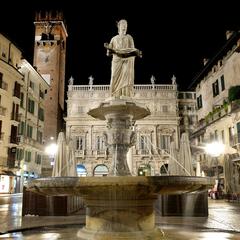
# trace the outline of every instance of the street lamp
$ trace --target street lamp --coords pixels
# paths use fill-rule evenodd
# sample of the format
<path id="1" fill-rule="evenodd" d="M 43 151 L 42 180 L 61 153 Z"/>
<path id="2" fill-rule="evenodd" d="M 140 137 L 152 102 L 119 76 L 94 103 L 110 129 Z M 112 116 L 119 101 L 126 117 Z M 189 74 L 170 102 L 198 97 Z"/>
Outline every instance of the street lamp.
<path id="1" fill-rule="evenodd" d="M 51 145 L 46 146 L 45 151 L 45 152 L 49 157 L 51 161 L 51 165 L 54 165 L 54 158 L 58 148 L 57 144 L 53 143 L 49 144 Z"/>
<path id="2" fill-rule="evenodd" d="M 216 171 L 217 179 L 219 178 L 218 163 L 218 157 L 222 154 L 224 153 L 225 149 L 225 145 L 223 143 L 219 142 L 213 142 L 208 144 L 207 144 L 205 148 L 206 153 L 212 156 L 213 157 L 215 157 L 217 165 Z"/>
<path id="3" fill-rule="evenodd" d="M 216 164 L 216 174 L 217 178 L 216 185 L 216 191 L 217 191 L 219 183 L 219 176 L 218 161 L 218 157 L 225 152 L 225 145 L 223 143 L 219 142 L 214 142 L 207 144 L 205 148 L 206 153 L 210 155 L 215 158 Z"/>
<path id="4" fill-rule="evenodd" d="M 224 153 L 225 149 L 225 145 L 223 143 L 219 142 L 213 142 L 208 144 L 207 144 L 205 148 L 206 153 L 207 153 L 212 156 L 214 157 L 218 157 L 219 156 L 223 153 Z"/>

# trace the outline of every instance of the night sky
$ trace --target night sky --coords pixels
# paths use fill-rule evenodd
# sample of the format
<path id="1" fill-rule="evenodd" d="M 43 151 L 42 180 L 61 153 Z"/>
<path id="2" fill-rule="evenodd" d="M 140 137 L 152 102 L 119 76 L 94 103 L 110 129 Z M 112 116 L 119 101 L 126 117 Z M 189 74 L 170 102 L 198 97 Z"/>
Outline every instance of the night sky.
<path id="1" fill-rule="evenodd" d="M 203 58 L 210 58 L 225 44 L 225 30 L 240 30 L 239 8 L 229 1 L 217 1 L 209 7 L 209 1 L 188 1 L 154 1 L 148 0 L 141 4 L 137 0 L 135 4 L 131 1 L 101 1 L 97 4 L 91 1 L 84 2 L 75 0 L 61 1 L 48 1 L 42 0 L 32 2 L 28 1 L 8 2 L 4 12 L 1 6 L 0 23 L 0 32 L 9 37 L 23 52 L 24 57 L 32 64 L 33 54 L 34 32 L 34 22 L 35 11 L 42 10 L 63 10 L 66 21 L 69 36 L 67 40 L 66 82 L 72 74 L 75 80 L 73 84 L 88 84 L 88 76 L 93 75 L 95 84 L 110 84 L 110 74 L 111 58 L 106 56 L 106 52 L 103 46 L 104 42 L 109 42 L 112 37 L 117 34 L 116 21 L 125 18 L 128 22 L 128 33 L 133 36 L 136 47 L 143 51 L 143 58 L 135 60 L 135 84 L 150 84 L 151 75 L 156 76 L 156 84 L 171 83 L 172 74 L 176 76 L 178 85 L 181 90 L 186 90 L 191 81 L 203 66 Z"/>

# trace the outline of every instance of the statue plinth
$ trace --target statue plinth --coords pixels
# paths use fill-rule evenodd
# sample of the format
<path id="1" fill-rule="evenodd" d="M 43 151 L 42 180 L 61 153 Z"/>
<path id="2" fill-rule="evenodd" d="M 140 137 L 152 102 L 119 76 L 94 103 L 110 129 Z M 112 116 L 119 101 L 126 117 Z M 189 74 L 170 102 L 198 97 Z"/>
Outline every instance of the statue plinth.
<path id="1" fill-rule="evenodd" d="M 124 176 L 131 175 L 127 162 L 127 153 L 130 147 L 134 145 L 136 141 L 136 135 L 133 129 L 134 124 L 136 120 L 141 119 L 149 115 L 150 115 L 150 111 L 145 107 L 138 103 L 134 102 L 130 99 L 125 99 L 113 98 L 101 103 L 99 107 L 89 110 L 88 114 L 95 118 L 107 121 L 107 126 L 108 130 L 104 134 L 105 142 L 109 149 L 112 154 L 112 163 L 110 171 L 110 176 Z"/>

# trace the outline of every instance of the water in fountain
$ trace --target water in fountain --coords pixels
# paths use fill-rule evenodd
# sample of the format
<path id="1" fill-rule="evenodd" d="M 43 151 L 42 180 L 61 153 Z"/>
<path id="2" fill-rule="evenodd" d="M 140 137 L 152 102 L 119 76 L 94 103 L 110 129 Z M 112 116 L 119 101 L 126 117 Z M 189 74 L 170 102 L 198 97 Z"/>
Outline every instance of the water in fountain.
<path id="1" fill-rule="evenodd" d="M 196 193 L 191 193 L 179 195 L 162 195 L 158 197 L 155 208 L 156 214 L 166 216 L 174 216 L 207 216 L 208 214 L 207 191 L 206 190 Z M 167 175 L 176 176 L 176 175 L 181 176 L 183 175 L 190 176 L 190 172 L 192 172 L 193 167 L 189 141 L 185 138 L 189 136 L 184 133 L 181 138 L 180 145 L 180 149 L 178 153 L 175 146 L 175 142 L 171 142 L 169 152 L 165 150 L 161 149 L 157 147 L 151 142 L 149 138 L 145 141 L 149 154 L 153 148 L 154 153 L 152 156 L 156 161 L 155 157 L 158 156 L 161 160 L 161 156 L 158 150 L 160 149 L 164 154 L 168 156 L 168 168 L 167 170 L 164 163 L 165 171 Z M 201 206 L 196 209 L 196 203 L 202 203 Z"/>
<path id="2" fill-rule="evenodd" d="M 149 143 L 153 149 L 156 150 L 157 155 L 161 160 L 161 156 L 158 152 L 158 150 L 162 150 L 160 151 L 165 153 L 164 154 L 168 156 L 169 160 L 168 167 L 169 165 L 168 170 L 164 164 L 163 164 L 165 171 L 168 175 L 178 175 L 182 176 L 183 175 L 192 176 L 193 174 L 191 170 L 192 168 L 192 162 L 190 165 L 191 157 L 191 153 L 187 155 L 188 154 L 184 154 L 185 152 L 189 153 L 190 152 L 190 148 L 189 141 L 182 141 L 180 147 L 180 151 L 181 155 L 177 153 L 174 142 L 171 142 L 170 147 L 170 152 L 169 154 L 166 150 L 156 147 L 148 138 L 148 143 L 147 145 L 150 152 L 150 150 Z M 180 163 L 179 158 L 181 160 L 181 156 L 185 159 Z M 189 164 L 184 164 L 187 163 Z"/>

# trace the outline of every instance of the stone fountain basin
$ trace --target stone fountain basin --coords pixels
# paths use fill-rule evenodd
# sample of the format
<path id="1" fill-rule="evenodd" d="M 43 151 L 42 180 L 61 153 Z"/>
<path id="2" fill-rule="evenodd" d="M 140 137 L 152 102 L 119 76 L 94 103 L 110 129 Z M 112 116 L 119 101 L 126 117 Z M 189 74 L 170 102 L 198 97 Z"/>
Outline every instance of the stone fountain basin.
<path id="1" fill-rule="evenodd" d="M 59 196 L 76 195 L 88 197 L 101 200 L 102 199 L 145 199 L 151 197 L 156 198 L 157 195 L 162 194 L 180 194 L 205 190 L 212 187 L 214 183 L 213 178 L 185 176 L 136 176 L 121 176 L 119 177 L 61 177 L 41 178 L 33 180 L 27 183 L 27 190 L 40 194 L 54 196 Z"/>
<path id="2" fill-rule="evenodd" d="M 147 240 L 149 239 L 154 240 L 166 239 L 165 235 L 159 228 L 155 226 L 155 216 L 154 203 L 157 199 L 159 194 L 179 194 L 192 192 L 203 191 L 209 188 L 214 184 L 213 179 L 209 178 L 181 176 L 117 176 L 113 177 L 59 177 L 45 178 L 33 180 L 27 184 L 27 190 L 40 194 L 55 196 L 78 195 L 82 196 L 85 202 L 86 208 L 86 225 L 78 231 L 78 235 L 79 239 L 90 240 L 134 240 L 138 239 Z"/>

